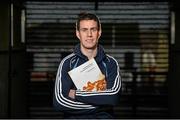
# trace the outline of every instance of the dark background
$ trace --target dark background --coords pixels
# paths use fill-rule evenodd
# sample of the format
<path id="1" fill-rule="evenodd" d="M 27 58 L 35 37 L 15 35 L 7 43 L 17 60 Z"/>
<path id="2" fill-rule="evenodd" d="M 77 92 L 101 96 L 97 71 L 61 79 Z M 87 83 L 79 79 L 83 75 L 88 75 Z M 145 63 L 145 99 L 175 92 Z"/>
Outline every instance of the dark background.
<path id="1" fill-rule="evenodd" d="M 26 1 L 19 1 L 13 0 L 15 1 L 0 4 L 0 118 L 58 118 L 62 118 L 62 113 L 57 112 L 52 110 L 54 109 L 52 108 L 45 111 L 51 113 L 46 117 L 41 114 L 41 109 L 29 109 L 29 107 L 33 105 L 36 106 L 40 106 L 39 104 L 40 102 L 46 104 L 50 106 L 51 104 L 51 95 L 53 86 L 53 82 L 51 81 L 41 83 L 35 82 L 37 83 L 30 82 L 30 77 L 27 71 L 27 68 L 30 68 L 28 62 L 31 61 L 32 55 L 26 53 L 26 44 L 21 42 L 20 38 L 21 36 L 20 30 L 21 26 L 20 19 L 21 9 L 24 9 L 23 3 Z M 178 12 L 178 0 L 168 1 L 170 3 L 171 11 L 175 11 L 175 40 L 174 44 L 169 43 L 169 70 L 167 74 L 168 75 L 167 84 L 167 97 L 164 98 L 168 100 L 167 105 L 168 110 L 166 115 L 151 117 L 154 118 L 180 118 L 180 98 L 179 94 L 180 88 L 180 79 L 179 75 L 180 63 L 180 20 L 180 16 Z M 37 91 L 44 91 L 49 88 L 48 98 L 44 99 L 39 98 L 38 103 L 35 98 L 31 96 L 30 91 L 34 91 L 37 93 L 41 93 Z M 14 11 L 14 22 L 13 28 L 14 36 L 13 47 L 12 45 L 11 36 L 12 36 L 11 32 L 12 28 L 11 15 L 10 13 L 11 9 L 11 3 L 15 4 Z M 124 118 L 145 118 L 148 116 L 136 116 L 136 109 L 134 109 L 132 116 L 124 116 Z M 31 116 L 30 112 L 34 112 L 34 114 L 38 113 L 35 117 Z M 50 79 L 54 77 L 49 74 L 46 76 Z M 135 92 L 131 97 L 135 100 Z M 67 53 L 62 53 L 62 57 L 67 55 Z M 95 3 L 95 10 L 96 8 L 97 2 L 93 2 Z M 135 2 L 141 2 L 140 0 L 136 0 Z M 127 57 L 132 57 L 130 53 Z M 152 0 L 157 2 L 160 0 Z M 136 83 L 131 84 L 136 86 Z"/>

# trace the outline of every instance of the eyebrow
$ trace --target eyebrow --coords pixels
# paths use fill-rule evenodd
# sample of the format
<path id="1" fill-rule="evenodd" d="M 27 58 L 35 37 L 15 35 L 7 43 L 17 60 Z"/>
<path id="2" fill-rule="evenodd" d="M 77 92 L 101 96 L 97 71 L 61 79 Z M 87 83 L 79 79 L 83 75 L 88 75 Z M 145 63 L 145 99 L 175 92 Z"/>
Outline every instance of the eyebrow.
<path id="1" fill-rule="evenodd" d="M 92 29 L 98 29 L 98 27 L 91 27 L 93 28 L 89 28 Z M 82 29 L 89 29 L 87 28 L 79 28 Z"/>

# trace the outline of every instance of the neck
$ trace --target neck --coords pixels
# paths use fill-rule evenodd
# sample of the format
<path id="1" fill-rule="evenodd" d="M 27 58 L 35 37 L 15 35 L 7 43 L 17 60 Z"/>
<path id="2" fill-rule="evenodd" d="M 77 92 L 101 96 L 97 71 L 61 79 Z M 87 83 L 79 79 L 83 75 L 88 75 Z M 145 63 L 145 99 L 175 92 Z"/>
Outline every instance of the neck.
<path id="1" fill-rule="evenodd" d="M 96 56 L 97 52 L 97 48 L 93 49 L 86 49 L 82 47 L 81 46 L 81 50 L 84 55 L 88 57 L 88 59 L 94 58 Z"/>

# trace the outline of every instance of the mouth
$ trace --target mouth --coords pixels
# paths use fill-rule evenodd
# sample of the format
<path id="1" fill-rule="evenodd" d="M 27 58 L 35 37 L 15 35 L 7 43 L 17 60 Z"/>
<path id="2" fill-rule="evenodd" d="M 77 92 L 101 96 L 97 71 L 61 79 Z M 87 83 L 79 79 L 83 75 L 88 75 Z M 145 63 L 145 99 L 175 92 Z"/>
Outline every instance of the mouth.
<path id="1" fill-rule="evenodd" d="M 85 41 L 89 42 L 93 42 L 93 39 L 88 39 Z"/>

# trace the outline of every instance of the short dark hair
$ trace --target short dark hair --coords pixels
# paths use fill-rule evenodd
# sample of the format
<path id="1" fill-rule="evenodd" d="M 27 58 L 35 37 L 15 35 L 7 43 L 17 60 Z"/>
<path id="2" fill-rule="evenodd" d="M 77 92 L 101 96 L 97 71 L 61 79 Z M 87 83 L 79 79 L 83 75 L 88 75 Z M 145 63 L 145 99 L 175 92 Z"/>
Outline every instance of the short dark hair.
<path id="1" fill-rule="evenodd" d="M 101 24 L 99 19 L 95 14 L 83 12 L 79 14 L 78 17 L 76 24 L 76 28 L 79 32 L 80 26 L 80 21 L 85 20 L 93 20 L 97 22 L 98 28 L 98 32 L 101 28 Z"/>

